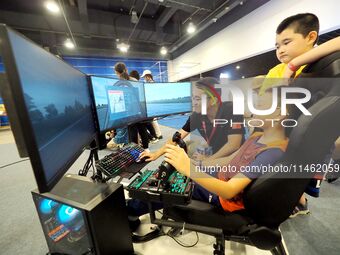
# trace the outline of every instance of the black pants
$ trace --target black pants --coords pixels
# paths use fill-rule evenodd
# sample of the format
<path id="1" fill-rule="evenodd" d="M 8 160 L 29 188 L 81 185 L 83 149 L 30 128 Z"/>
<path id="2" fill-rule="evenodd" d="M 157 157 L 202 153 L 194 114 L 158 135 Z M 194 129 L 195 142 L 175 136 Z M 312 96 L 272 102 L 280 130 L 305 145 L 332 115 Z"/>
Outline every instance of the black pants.
<path id="1" fill-rule="evenodd" d="M 149 145 L 149 135 L 145 123 L 135 123 L 137 124 L 130 125 L 129 128 L 130 141 L 135 143 L 138 144 L 138 133 L 140 134 L 142 142 L 142 146 L 144 149 L 148 149 Z"/>
<path id="2" fill-rule="evenodd" d="M 151 136 L 150 138 L 152 139 L 153 138 L 157 138 L 157 136 L 154 128 L 152 124 L 152 121 L 148 122 L 146 122 L 144 123 L 147 130 L 147 132 L 148 130 Z"/>

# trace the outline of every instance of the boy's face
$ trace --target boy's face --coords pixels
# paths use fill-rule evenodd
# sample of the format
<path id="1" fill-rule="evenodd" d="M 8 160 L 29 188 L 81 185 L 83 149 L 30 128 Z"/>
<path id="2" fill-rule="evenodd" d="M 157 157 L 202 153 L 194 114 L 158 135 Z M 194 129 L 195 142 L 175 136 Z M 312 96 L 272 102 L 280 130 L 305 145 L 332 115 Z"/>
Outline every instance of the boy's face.
<path id="1" fill-rule="evenodd" d="M 273 103 L 273 93 L 270 91 L 266 91 L 263 95 L 259 95 L 256 97 L 256 101 L 254 101 L 254 105 L 257 110 L 265 110 L 270 109 Z M 255 120 L 261 120 L 265 123 L 263 127 L 270 127 L 272 123 L 265 120 L 268 119 L 282 120 L 286 116 L 282 116 L 281 113 L 280 105 L 279 101 L 274 112 L 270 114 L 266 115 L 253 115 L 252 119 Z"/>
<path id="2" fill-rule="evenodd" d="M 302 34 L 295 33 L 294 28 L 289 28 L 284 30 L 279 34 L 276 35 L 276 55 L 280 62 L 287 64 L 293 59 L 298 56 L 308 51 L 313 48 L 314 41 L 316 40 L 315 35 L 317 36 L 317 33 L 314 31 L 312 32 L 304 38 Z"/>

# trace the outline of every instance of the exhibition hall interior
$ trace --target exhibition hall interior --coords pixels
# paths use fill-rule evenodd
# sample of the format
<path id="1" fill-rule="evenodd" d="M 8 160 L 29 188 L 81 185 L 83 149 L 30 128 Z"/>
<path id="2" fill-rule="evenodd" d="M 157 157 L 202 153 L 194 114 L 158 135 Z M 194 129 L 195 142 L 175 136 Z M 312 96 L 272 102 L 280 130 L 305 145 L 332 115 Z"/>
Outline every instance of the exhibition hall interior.
<path id="1" fill-rule="evenodd" d="M 340 25 L 339 0 L 210 0 L 1 0 L 0 5 L 0 220 L 0 254 L 92 255 L 128 254 L 145 255 L 185 254 L 244 255 L 335 255 L 340 254 Z"/>

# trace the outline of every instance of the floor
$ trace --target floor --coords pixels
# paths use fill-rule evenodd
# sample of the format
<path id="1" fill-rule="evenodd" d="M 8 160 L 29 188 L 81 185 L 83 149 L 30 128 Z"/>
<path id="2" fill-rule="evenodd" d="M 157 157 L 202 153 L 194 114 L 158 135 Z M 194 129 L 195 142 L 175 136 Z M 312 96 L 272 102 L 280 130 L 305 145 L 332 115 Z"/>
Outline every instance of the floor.
<path id="1" fill-rule="evenodd" d="M 0 137 L 0 220 L 0 254 L 6 255 L 19 254 L 43 254 L 47 253 L 47 247 L 30 193 L 36 186 L 29 160 L 21 161 L 17 164 L 7 165 L 21 160 L 18 155 L 12 134 L 10 130 L 0 130 Z M 324 254 L 331 255 L 340 254 L 340 244 L 339 240 L 340 232 L 339 224 L 340 220 L 340 202 L 338 198 L 340 194 L 340 180 L 333 184 L 323 183 L 321 197 L 317 199 L 309 199 L 311 214 L 290 219 L 281 225 L 283 236 L 290 254 L 297 255 L 308 254 L 315 255 Z M 212 237 L 199 233 L 199 243 L 194 248 L 186 248 L 182 247 L 169 237 L 164 236 L 148 242 L 134 245 L 135 254 L 155 255 L 169 254 L 169 250 L 174 254 L 213 254 L 212 245 L 215 241 Z M 234 243 L 226 242 L 226 254 L 241 255 L 255 255 L 270 254 L 269 252 L 260 250 L 252 247 Z M 189 245 L 195 243 L 197 238 L 195 232 L 186 232 L 178 238 L 183 244 Z M 70 169 L 68 173 L 75 173 L 83 166 L 88 154 L 86 150 Z M 150 226 L 148 216 L 143 216 L 142 221 L 141 233 L 149 232 Z M 175 129 L 161 125 L 164 139 L 171 136 Z M 161 146 L 162 140 L 156 144 L 152 145 L 150 149 L 154 150 Z M 100 151 L 100 156 L 106 155 L 109 151 Z M 157 166 L 160 161 L 151 165 L 147 167 Z"/>

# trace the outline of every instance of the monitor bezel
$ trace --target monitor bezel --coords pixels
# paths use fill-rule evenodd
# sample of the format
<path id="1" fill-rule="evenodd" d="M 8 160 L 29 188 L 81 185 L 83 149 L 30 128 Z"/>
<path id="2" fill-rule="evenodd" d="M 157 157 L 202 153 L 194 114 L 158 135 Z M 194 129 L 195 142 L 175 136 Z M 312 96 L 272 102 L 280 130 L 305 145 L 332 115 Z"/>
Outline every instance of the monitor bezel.
<path id="1" fill-rule="evenodd" d="M 8 109 L 7 110 L 11 125 L 16 126 L 17 130 L 12 130 L 17 133 L 18 137 L 22 137 L 23 144 L 25 144 L 27 153 L 30 159 L 35 178 L 37 183 L 38 189 L 41 193 L 50 191 L 63 176 L 82 153 L 85 149 L 96 137 L 97 130 L 95 129 L 91 137 L 89 137 L 88 141 L 84 141 L 82 148 L 76 151 L 68 162 L 65 163 L 64 167 L 56 171 L 56 174 L 48 181 L 46 178 L 45 173 L 39 152 L 38 147 L 25 103 L 24 95 L 18 71 L 8 33 L 9 30 L 31 43 L 39 47 L 44 51 L 76 71 L 84 75 L 85 81 L 87 75 L 67 63 L 61 59 L 58 58 L 51 53 L 46 51 L 34 42 L 18 32 L 10 28 L 4 24 L 0 24 L 0 38 L 2 38 L 0 45 L 0 50 L 3 60 L 7 82 L 6 91 L 3 96 L 4 101 Z"/>
<path id="2" fill-rule="evenodd" d="M 97 77 L 102 78 L 119 80 L 118 78 L 110 77 L 111 76 L 93 75 L 88 75 L 89 79 L 89 82 L 93 105 L 94 112 L 96 120 L 96 130 L 97 128 L 99 134 L 103 134 L 109 131 L 114 129 L 126 127 L 133 124 L 147 120 L 146 115 L 142 118 L 136 119 L 135 120 L 130 122 L 126 122 L 122 125 L 118 125 L 112 126 L 109 128 L 101 130 L 98 118 L 98 112 L 97 114 L 96 104 L 93 87 L 92 81 L 92 77 Z M 140 81 L 135 81 L 129 80 L 129 82 L 137 82 L 142 84 L 143 88 L 142 87 L 143 91 L 144 95 L 145 95 L 144 82 Z M 144 104 L 145 110 L 146 112 L 146 101 Z"/>
<path id="3" fill-rule="evenodd" d="M 192 101 L 191 104 L 191 110 L 189 111 L 179 112 L 167 114 L 158 115 L 150 116 L 147 115 L 148 111 L 147 104 L 145 88 L 146 87 L 145 84 L 150 84 L 150 86 L 155 83 L 157 84 L 168 83 L 166 84 L 173 83 L 188 83 L 191 85 L 190 94 L 191 99 L 192 97 L 192 82 L 150 82 L 144 82 L 144 91 L 145 99 L 146 115 L 146 119 L 144 120 L 151 120 L 157 118 L 162 118 L 170 116 L 179 115 L 183 115 L 188 113 L 192 113 Z"/>

